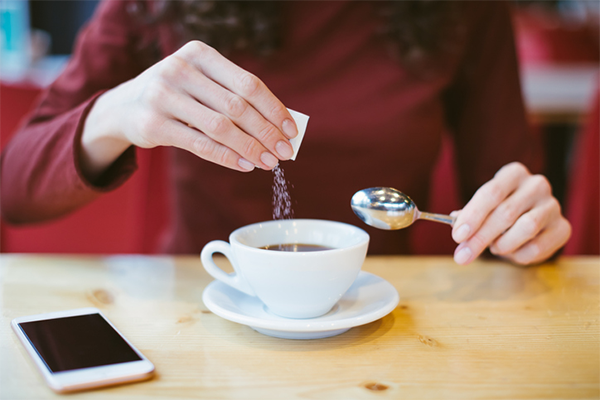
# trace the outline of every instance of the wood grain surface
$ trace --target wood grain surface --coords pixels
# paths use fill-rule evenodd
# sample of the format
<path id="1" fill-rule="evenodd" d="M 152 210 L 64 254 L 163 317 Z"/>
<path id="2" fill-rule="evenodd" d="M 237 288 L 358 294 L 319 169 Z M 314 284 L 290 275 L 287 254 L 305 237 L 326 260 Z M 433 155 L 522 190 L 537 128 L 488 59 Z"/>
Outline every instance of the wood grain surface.
<path id="1" fill-rule="evenodd" d="M 71 399 L 386 399 L 598 399 L 600 374 L 600 257 L 564 258 L 555 263 L 531 267 L 519 267 L 498 261 L 480 260 L 468 266 L 459 266 L 448 257 L 369 257 L 362 268 L 391 282 L 400 294 L 400 305 L 388 316 L 335 337 L 315 340 L 286 340 L 265 336 L 246 326 L 224 320 L 207 310 L 201 299 L 203 289 L 212 280 L 196 257 L 115 256 L 97 257 L 0 255 L 0 400 L 59 398 L 45 384 L 9 325 L 14 317 L 91 306 L 97 307 L 156 365 L 157 375 L 150 381 L 67 395 Z"/>

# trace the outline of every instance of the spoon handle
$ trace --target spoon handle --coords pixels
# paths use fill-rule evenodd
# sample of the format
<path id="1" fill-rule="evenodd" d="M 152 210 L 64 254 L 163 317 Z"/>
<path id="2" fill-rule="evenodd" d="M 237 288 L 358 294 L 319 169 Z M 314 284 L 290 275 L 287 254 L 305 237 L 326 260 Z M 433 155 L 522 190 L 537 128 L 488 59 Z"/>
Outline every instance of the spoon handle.
<path id="1" fill-rule="evenodd" d="M 448 215 L 439 214 L 423 212 L 420 212 L 419 219 L 423 219 L 447 224 L 453 226 L 454 222 L 455 222 L 456 218 Z"/>

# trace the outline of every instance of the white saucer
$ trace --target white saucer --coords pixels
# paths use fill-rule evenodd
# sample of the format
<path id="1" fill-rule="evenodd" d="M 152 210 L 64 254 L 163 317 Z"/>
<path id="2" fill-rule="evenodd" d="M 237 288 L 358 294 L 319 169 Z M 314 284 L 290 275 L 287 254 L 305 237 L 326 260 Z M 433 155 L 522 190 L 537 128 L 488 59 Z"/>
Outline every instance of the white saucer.
<path id="1" fill-rule="evenodd" d="M 245 294 L 219 281 L 212 281 L 203 292 L 203 301 L 207 308 L 215 314 L 227 320 L 246 325 L 263 334 L 275 337 L 289 339 L 316 339 L 329 337 L 341 334 L 353 327 L 363 325 L 378 320 L 392 311 L 399 302 L 399 296 L 395 288 L 387 281 L 373 274 L 361 271 L 355 282 L 335 306 L 326 314 L 320 317 L 308 319 L 294 319 L 284 318 L 271 313 L 259 299 Z"/>

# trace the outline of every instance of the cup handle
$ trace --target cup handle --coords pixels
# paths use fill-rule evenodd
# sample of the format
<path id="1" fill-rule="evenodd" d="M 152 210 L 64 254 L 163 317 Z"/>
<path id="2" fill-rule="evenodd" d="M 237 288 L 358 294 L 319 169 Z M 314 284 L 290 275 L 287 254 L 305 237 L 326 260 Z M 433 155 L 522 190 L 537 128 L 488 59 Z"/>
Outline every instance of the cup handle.
<path id="1" fill-rule="evenodd" d="M 218 240 L 208 242 L 201 251 L 201 261 L 205 269 L 212 277 L 242 292 L 251 296 L 256 296 L 254 291 L 240 273 L 230 244 L 224 241 Z M 232 265 L 235 272 L 228 274 L 216 265 L 213 260 L 213 253 L 221 253 L 229 260 Z"/>

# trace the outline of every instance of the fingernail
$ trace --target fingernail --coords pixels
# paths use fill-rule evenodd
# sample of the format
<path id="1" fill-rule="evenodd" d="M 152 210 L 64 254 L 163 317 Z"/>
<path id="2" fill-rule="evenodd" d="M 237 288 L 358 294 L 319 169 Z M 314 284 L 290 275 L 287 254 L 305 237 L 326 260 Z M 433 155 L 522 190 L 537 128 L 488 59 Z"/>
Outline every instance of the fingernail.
<path id="1" fill-rule="evenodd" d="M 455 262 L 462 265 L 462 264 L 466 264 L 470 259 L 472 255 L 472 254 L 471 250 L 467 247 L 465 247 L 459 251 L 454 257 Z"/>
<path id="2" fill-rule="evenodd" d="M 265 152 L 264 154 L 263 152 L 260 158 L 262 162 L 270 168 L 272 168 L 276 166 L 279 160 L 276 157 L 269 153 Z"/>
<path id="3" fill-rule="evenodd" d="M 282 128 L 284 133 L 290 138 L 294 138 L 298 133 L 297 128 L 295 124 L 292 120 L 288 119 L 285 119 L 282 124 Z"/>
<path id="4" fill-rule="evenodd" d="M 289 159 L 293 154 L 293 150 L 291 146 L 286 142 L 282 140 L 282 141 L 277 142 L 275 148 L 280 157 L 284 159 Z"/>
<path id="5" fill-rule="evenodd" d="M 469 235 L 471 231 L 469 225 L 467 224 L 462 224 L 452 235 L 455 242 L 460 243 L 466 239 Z"/>
<path id="6" fill-rule="evenodd" d="M 243 169 L 247 171 L 252 171 L 255 167 L 255 165 L 247 160 L 240 158 L 238 161 L 238 165 Z"/>

